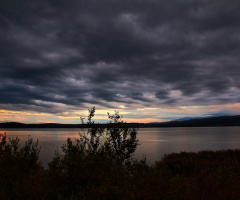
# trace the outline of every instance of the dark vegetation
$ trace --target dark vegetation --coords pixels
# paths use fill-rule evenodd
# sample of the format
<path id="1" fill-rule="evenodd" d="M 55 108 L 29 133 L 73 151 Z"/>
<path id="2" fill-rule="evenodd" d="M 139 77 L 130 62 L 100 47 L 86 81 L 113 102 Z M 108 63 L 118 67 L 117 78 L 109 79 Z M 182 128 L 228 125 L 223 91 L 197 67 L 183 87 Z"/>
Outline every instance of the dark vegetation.
<path id="1" fill-rule="evenodd" d="M 68 139 L 66 144 L 62 147 L 63 155 L 57 153 L 53 159 L 48 165 L 48 169 L 43 168 L 38 158 L 40 150 L 38 143 L 29 138 L 23 146 L 19 146 L 19 138 L 7 138 L 6 134 L 1 134 L 0 139 L 0 199 L 51 199 L 68 200 L 87 199 L 132 199 L 194 199 L 198 200 L 213 199 L 240 199 L 240 150 L 215 151 L 204 151 L 196 153 L 187 153 L 183 152 L 178 154 L 174 153 L 167 155 L 160 161 L 151 166 L 147 165 L 145 159 L 139 160 L 132 159 L 132 156 L 138 145 L 137 134 L 137 129 L 125 127 L 118 113 L 112 115 L 108 115 L 111 120 L 106 129 L 91 121 L 95 110 L 94 108 L 89 111 L 89 115 L 87 122 L 90 128 L 78 139 L 74 141 Z"/>

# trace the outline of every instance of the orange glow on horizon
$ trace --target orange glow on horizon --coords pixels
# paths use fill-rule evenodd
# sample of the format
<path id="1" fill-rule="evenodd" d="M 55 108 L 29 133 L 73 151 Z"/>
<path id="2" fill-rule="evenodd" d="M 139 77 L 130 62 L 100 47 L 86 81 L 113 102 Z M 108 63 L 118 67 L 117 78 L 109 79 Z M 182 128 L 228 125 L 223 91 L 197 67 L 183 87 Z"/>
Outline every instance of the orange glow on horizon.
<path id="1" fill-rule="evenodd" d="M 36 122 L 41 123 L 57 123 L 54 121 L 45 121 L 39 120 Z"/>
<path id="2" fill-rule="evenodd" d="M 134 118 L 136 119 L 132 118 L 123 118 L 123 121 L 129 123 L 144 123 L 157 122 L 161 122 L 170 121 L 168 120 L 162 119 L 150 118 L 142 119 L 138 119 Z"/>
<path id="3" fill-rule="evenodd" d="M 178 106 L 170 108 L 171 107 L 149 108 L 145 108 L 141 109 L 137 108 L 135 109 L 133 108 L 129 110 L 128 109 L 120 110 L 119 111 L 120 116 L 123 116 L 123 121 L 130 123 L 139 123 L 160 122 L 171 121 L 162 118 L 175 119 L 173 118 L 184 116 L 202 116 L 206 114 L 226 112 L 237 115 L 240 114 L 240 103 L 234 103 L 232 104 L 219 105 L 199 106 Z M 43 113 L 31 111 L 16 111 L 12 110 L 0 109 L 0 122 L 10 122 L 33 123 L 81 123 L 80 116 L 84 116 L 87 121 L 88 110 L 79 110 L 81 111 L 73 110 L 69 110 L 68 112 L 64 112 L 60 114 Z M 112 109 L 107 110 L 101 109 L 96 111 L 93 121 L 105 122 L 109 121 L 107 113 L 114 114 L 114 110 Z"/>

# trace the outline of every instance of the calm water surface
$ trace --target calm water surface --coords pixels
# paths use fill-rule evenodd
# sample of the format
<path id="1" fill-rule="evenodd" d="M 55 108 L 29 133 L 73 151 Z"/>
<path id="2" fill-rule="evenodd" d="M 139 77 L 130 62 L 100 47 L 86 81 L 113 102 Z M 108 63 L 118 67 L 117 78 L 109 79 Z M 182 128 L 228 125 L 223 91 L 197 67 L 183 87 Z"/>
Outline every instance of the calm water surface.
<path id="1" fill-rule="evenodd" d="M 233 149 L 240 148 L 240 127 L 193 127 L 189 128 L 141 128 L 138 132 L 139 145 L 134 157 L 141 158 L 146 155 L 148 162 L 153 163 L 163 157 L 163 155 L 168 153 L 185 151 L 190 152 L 196 152 L 202 150 L 212 150 Z M 22 142 L 26 141 L 29 135 L 35 140 L 38 139 L 41 147 L 40 158 L 46 167 L 46 163 L 50 162 L 56 151 L 61 151 L 61 147 L 66 141 L 68 137 L 73 138 L 79 138 L 80 129 L 66 129 L 60 128 L 62 129 L 0 129 L 0 133 L 6 132 L 9 138 L 18 136 Z"/>

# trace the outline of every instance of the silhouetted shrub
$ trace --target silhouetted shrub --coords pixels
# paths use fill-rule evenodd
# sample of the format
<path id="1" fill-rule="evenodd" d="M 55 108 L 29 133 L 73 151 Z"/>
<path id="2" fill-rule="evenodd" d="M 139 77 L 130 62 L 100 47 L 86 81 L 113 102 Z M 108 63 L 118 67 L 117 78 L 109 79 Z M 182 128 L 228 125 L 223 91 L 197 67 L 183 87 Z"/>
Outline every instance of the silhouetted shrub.
<path id="1" fill-rule="evenodd" d="M 94 107 L 89 110 L 89 115 L 87 121 L 88 128 L 83 133 L 79 139 L 75 139 L 74 143 L 69 137 L 66 144 L 62 146 L 63 155 L 56 154 L 52 162 L 49 163 L 49 169 L 55 185 L 58 187 L 53 189 L 59 193 L 61 190 L 62 197 L 66 198 L 68 196 L 72 194 L 78 193 L 79 198 L 88 195 L 88 190 L 85 188 L 94 187 L 96 194 L 95 192 L 96 197 L 101 194 L 106 193 L 106 192 L 112 196 L 121 194 L 120 186 L 125 184 L 124 180 L 127 176 L 126 166 L 130 166 L 134 163 L 131 157 L 135 151 L 138 144 L 138 141 L 136 137 L 137 131 L 136 129 L 125 126 L 120 116 L 116 111 L 114 115 L 108 114 L 110 121 L 104 128 L 95 123 L 92 119 L 94 117 L 95 109 Z M 57 186 L 56 182 L 63 182 L 67 184 L 63 187 Z M 103 188 L 111 188 L 112 192 L 107 191 Z M 98 191 L 96 188 L 101 188 L 102 192 Z M 90 195 L 94 195 L 93 191 Z M 84 119 L 81 120 L 84 124 Z M 79 191 L 81 191 L 81 196 L 79 192 Z"/>
<path id="2" fill-rule="evenodd" d="M 44 180 L 44 172 L 40 162 L 39 162 L 38 158 L 40 150 L 38 147 L 38 141 L 34 142 L 32 138 L 28 138 L 28 139 L 23 146 L 20 146 L 18 138 L 7 138 L 6 132 L 5 134 L 0 134 L 0 195 L 1 199 L 35 199 L 37 194 L 39 196 L 39 190 L 42 190 L 43 188 L 41 184 Z"/>

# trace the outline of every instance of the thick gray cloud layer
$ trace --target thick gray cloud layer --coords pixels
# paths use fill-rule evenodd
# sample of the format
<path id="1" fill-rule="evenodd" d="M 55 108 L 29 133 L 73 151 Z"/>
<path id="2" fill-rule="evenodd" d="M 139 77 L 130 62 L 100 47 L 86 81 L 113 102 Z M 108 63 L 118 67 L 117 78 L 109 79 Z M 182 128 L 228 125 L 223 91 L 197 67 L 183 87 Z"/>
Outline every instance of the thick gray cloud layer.
<path id="1" fill-rule="evenodd" d="M 174 105 L 209 105 L 240 102 L 240 55 L 240 1 L 236 0 L 111 0 L 61 0 L 57 1 L 47 0 L 29 0 L 15 1 L 1 0 L 0 6 L 0 107 L 17 110 L 26 109 L 45 112 L 62 112 L 52 108 L 57 103 L 82 108 L 88 104 L 98 105 L 104 107 L 114 107 L 115 103 L 120 103 L 129 107 L 139 106 L 148 107 L 154 107 Z"/>

